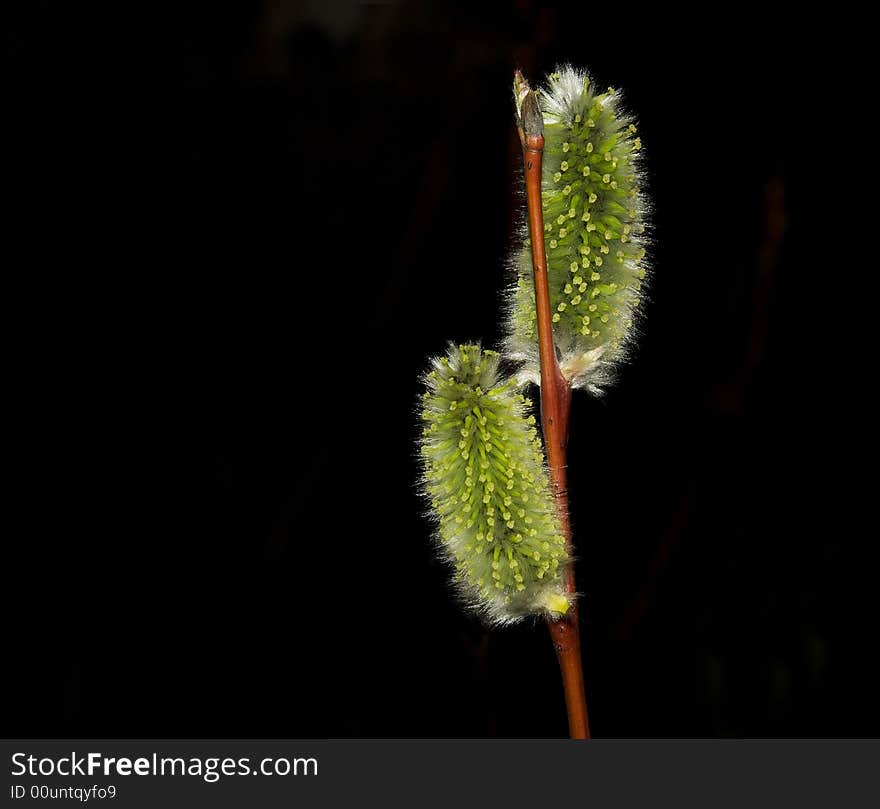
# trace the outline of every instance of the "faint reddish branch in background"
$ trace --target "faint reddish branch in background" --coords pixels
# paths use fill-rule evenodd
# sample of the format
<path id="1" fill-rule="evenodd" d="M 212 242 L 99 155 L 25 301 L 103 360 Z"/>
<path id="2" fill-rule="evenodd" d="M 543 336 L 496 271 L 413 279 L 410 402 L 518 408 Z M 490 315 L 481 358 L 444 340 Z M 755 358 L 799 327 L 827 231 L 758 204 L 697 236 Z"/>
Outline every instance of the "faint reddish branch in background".
<path id="1" fill-rule="evenodd" d="M 764 194 L 764 226 L 755 261 L 755 280 L 751 303 L 751 322 L 742 363 L 731 376 L 712 390 L 709 405 L 717 414 L 738 415 L 745 408 L 748 383 L 763 361 L 770 328 L 770 311 L 776 277 L 781 264 L 786 224 L 785 185 L 782 176 L 773 175 L 767 183 Z M 624 609 L 621 617 L 611 629 L 611 636 L 620 641 L 629 639 L 637 626 L 643 622 L 655 604 L 661 580 L 683 538 L 689 518 L 699 497 L 699 486 L 696 475 L 689 483 L 653 557 L 639 591 Z M 692 461 L 693 466 L 698 469 L 703 467 L 702 455 L 698 453 Z M 696 441 L 698 448 L 714 445 L 709 441 Z"/>
<path id="2" fill-rule="evenodd" d="M 751 321 L 742 363 L 729 377 L 713 388 L 711 395 L 713 408 L 723 413 L 732 414 L 740 413 L 744 409 L 748 386 L 764 359 L 770 324 L 770 311 L 777 272 L 780 268 L 786 223 L 784 179 L 775 174 L 767 183 L 764 193 L 764 228 L 755 261 L 755 279 L 751 301 Z"/>
<path id="3" fill-rule="evenodd" d="M 566 448 L 568 437 L 571 389 L 559 370 L 553 338 L 544 237 L 541 190 L 541 175 L 544 141 L 541 115 L 534 93 L 530 91 L 521 104 L 519 124 L 520 139 L 522 143 L 535 287 L 541 379 L 541 413 L 544 442 L 547 453 L 551 484 L 569 556 L 573 556 L 568 504 Z M 565 616 L 557 620 L 548 620 L 548 625 L 561 669 L 571 738 L 590 739 L 581 655 L 578 610 L 576 601 Z M 565 574 L 564 587 L 568 593 L 575 593 L 574 565 L 570 563 Z M 522 82 L 522 76 L 517 71 L 517 81 Z"/>
<path id="4" fill-rule="evenodd" d="M 632 635 L 634 628 L 642 622 L 653 607 L 662 576 L 669 565 L 672 557 L 679 547 L 697 496 L 697 484 L 691 480 L 678 505 L 649 566 L 640 590 L 627 605 L 618 621 L 611 627 L 610 636 L 619 641 L 628 640 Z"/>
<path id="5" fill-rule="evenodd" d="M 785 185 L 781 176 L 773 176 L 765 187 L 764 206 L 765 226 L 756 261 L 756 283 L 753 298 L 753 317 L 744 367 L 746 374 L 750 374 L 759 366 L 764 353 L 769 329 L 769 314 L 774 277 L 779 268 L 786 224 L 785 197 Z"/>

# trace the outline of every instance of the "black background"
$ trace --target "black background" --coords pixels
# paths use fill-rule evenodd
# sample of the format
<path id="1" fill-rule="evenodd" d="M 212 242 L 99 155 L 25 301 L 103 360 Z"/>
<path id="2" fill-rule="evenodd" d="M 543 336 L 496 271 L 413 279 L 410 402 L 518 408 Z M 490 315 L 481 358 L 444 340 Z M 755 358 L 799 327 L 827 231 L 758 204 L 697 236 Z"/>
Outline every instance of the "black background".
<path id="1" fill-rule="evenodd" d="M 823 125 L 802 126 L 794 110 L 808 104 L 827 123 L 827 102 L 810 95 L 798 52 L 809 43 L 795 21 L 743 6 L 641 15 L 626 4 L 499 4 L 230 2 L 219 4 L 116 4 L 116 11 L 84 11 L 75 4 L 24 3 L 10 14 L 7 112 L 9 315 L 25 317 L 10 342 L 10 368 L 24 373 L 11 398 L 23 405 L 9 429 L 23 447 L 9 493 L 22 518 L 8 536 L 4 589 L 10 598 L 5 735 L 134 737 L 559 736 L 567 732 L 556 661 L 542 625 L 487 633 L 453 603 L 415 488 L 417 375 L 448 340 L 499 339 L 498 299 L 521 205 L 509 86 L 514 66 L 536 79 L 563 61 L 588 66 L 599 83 L 621 87 L 639 119 L 656 213 L 655 275 L 641 347 L 616 388 L 600 402 L 575 394 L 569 472 L 591 717 L 596 736 L 871 736 L 877 715 L 866 655 L 875 634 L 869 611 L 852 600 L 871 532 L 846 523 L 856 494 L 834 452 L 844 421 L 839 379 L 819 350 L 840 337 L 840 283 L 827 259 L 848 248 L 833 215 L 819 234 L 806 226 L 805 209 L 835 187 L 841 135 Z M 820 138 L 828 150 L 801 175 L 797 151 Z"/>

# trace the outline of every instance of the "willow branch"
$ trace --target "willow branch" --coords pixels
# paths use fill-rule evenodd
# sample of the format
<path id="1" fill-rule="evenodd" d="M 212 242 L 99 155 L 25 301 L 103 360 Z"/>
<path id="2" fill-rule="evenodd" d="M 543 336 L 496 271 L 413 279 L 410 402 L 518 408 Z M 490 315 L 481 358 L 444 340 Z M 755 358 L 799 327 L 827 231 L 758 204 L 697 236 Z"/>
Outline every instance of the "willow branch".
<path id="1" fill-rule="evenodd" d="M 544 142 L 542 117 L 535 95 L 518 71 L 514 85 L 523 93 L 518 112 L 518 129 L 522 144 L 531 242 L 540 358 L 542 427 L 549 468 L 551 485 L 569 556 L 573 559 L 573 550 L 568 505 L 566 452 L 571 398 L 571 388 L 560 371 L 553 338 L 542 210 L 541 179 Z M 590 739 L 588 714 L 584 690 L 577 603 L 565 616 L 556 620 L 548 619 L 548 626 L 561 670 L 571 739 Z M 573 564 L 568 564 L 564 584 L 567 593 L 576 593 Z"/>

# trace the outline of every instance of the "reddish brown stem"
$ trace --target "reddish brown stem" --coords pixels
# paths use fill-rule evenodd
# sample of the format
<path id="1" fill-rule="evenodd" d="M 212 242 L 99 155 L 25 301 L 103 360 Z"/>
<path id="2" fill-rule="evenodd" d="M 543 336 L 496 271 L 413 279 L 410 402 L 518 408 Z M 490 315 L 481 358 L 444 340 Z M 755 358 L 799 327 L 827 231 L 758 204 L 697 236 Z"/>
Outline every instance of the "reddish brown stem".
<path id="1" fill-rule="evenodd" d="M 541 379 L 541 412 L 544 441 L 547 453 L 551 484 L 569 556 L 573 556 L 568 506 L 566 451 L 571 397 L 571 388 L 560 372 L 553 338 L 544 237 L 541 190 L 541 176 L 544 141 L 543 134 L 524 132 L 522 126 L 529 126 L 524 114 L 520 132 L 522 139 L 535 288 Z M 581 657 L 578 608 L 575 602 L 568 613 L 558 620 L 548 620 L 548 626 L 561 668 L 571 739 L 589 739 L 590 735 Z M 576 592 L 573 565 L 568 565 L 563 584 L 566 592 Z"/>

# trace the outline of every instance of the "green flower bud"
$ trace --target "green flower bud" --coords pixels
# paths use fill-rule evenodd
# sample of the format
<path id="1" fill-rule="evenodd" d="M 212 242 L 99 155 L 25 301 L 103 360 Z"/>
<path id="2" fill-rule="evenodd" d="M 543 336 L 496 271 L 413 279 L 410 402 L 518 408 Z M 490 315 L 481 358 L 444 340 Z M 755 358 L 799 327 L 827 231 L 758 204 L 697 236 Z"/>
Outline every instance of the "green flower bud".
<path id="1" fill-rule="evenodd" d="M 424 491 L 438 525 L 438 545 L 443 556 L 453 564 L 455 584 L 465 603 L 491 624 L 511 623 L 530 615 L 560 615 L 568 611 L 571 597 L 564 592 L 561 576 L 568 557 L 545 468 L 542 447 L 527 400 L 518 393 L 514 382 L 500 376 L 498 354 L 475 345 L 450 346 L 447 356 L 435 360 L 423 380 L 427 389 L 422 398 L 422 435 L 420 440 Z"/>
<path id="2" fill-rule="evenodd" d="M 586 73 L 566 66 L 550 76 L 538 99 L 543 116 L 545 141 L 542 174 L 542 196 L 551 307 L 561 370 L 573 387 L 583 387 L 597 394 L 612 381 L 615 364 L 624 359 L 634 338 L 639 301 L 645 291 L 648 202 L 642 191 L 641 143 L 631 116 L 623 110 L 619 93 L 610 87 L 606 93 L 595 92 Z M 511 291 L 508 309 L 506 347 L 509 357 L 524 362 L 520 378 L 540 383 L 531 251 L 526 246 L 512 259 L 517 280 Z"/>

